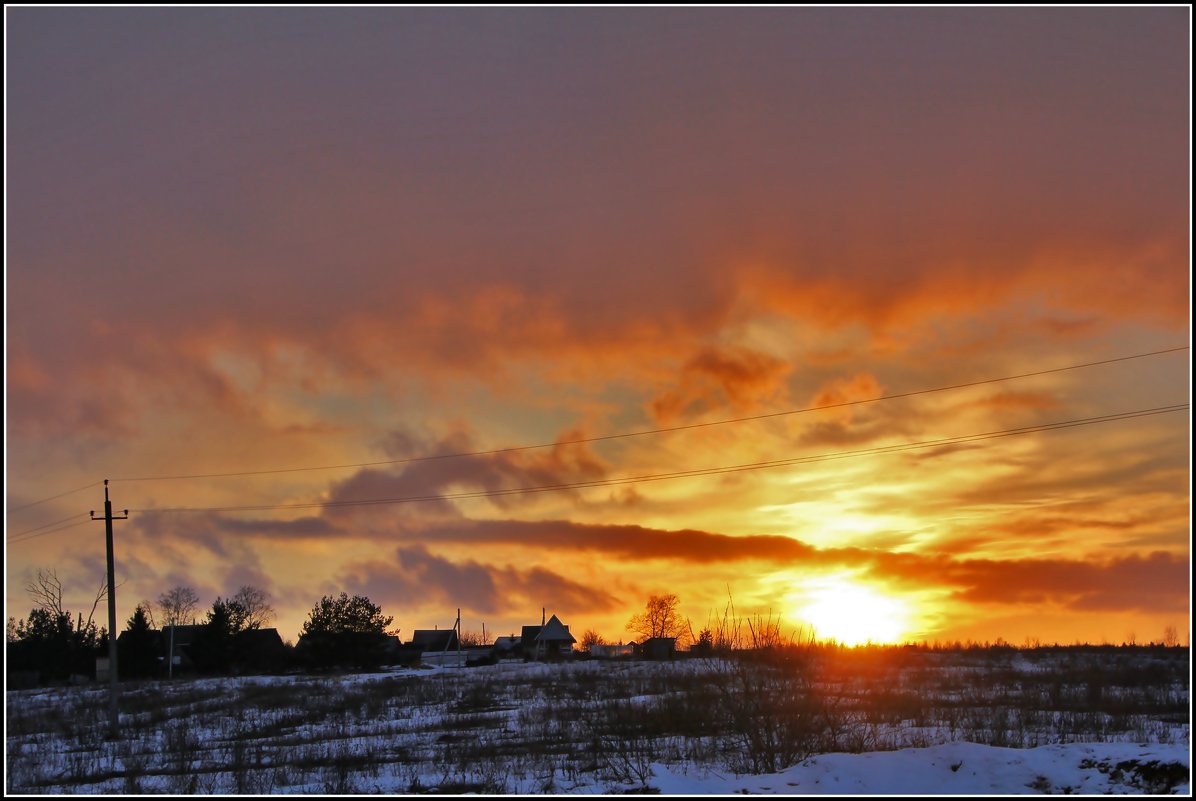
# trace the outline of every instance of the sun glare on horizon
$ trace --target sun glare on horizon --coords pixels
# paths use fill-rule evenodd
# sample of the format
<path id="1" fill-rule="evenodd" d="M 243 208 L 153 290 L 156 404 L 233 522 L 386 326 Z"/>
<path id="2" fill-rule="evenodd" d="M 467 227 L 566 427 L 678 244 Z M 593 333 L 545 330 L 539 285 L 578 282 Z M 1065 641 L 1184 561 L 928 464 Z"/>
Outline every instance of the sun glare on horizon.
<path id="1" fill-rule="evenodd" d="M 812 626 L 815 638 L 855 646 L 869 643 L 884 644 L 900 642 L 909 632 L 911 614 L 907 604 L 900 599 L 885 594 L 873 588 L 842 577 L 833 577 L 817 581 L 813 587 L 804 588 L 794 608 L 797 617 Z"/>

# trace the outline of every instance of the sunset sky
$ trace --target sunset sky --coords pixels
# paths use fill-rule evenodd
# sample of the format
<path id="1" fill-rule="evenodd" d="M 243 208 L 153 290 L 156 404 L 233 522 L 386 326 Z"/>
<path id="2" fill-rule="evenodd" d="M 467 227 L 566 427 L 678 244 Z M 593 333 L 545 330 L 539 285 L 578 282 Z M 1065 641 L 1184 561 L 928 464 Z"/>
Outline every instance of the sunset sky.
<path id="1" fill-rule="evenodd" d="M 696 631 L 726 610 L 781 618 L 783 631 L 859 640 L 1149 641 L 1174 625 L 1186 642 L 1190 618 L 1190 8 L 513 9 L 6 8 L 6 615 L 28 615 L 27 580 L 50 567 L 65 581 L 68 608 L 86 613 L 104 572 L 102 479 L 129 520 L 115 523 L 119 622 L 177 583 L 197 588 L 204 608 L 248 582 L 271 594 L 283 637 L 291 640 L 321 594 L 368 594 L 402 631 L 453 625 L 505 635 L 555 612 L 579 638 L 587 627 L 626 642 L 625 623 L 652 593 L 676 592 Z M 1152 414 L 1027 433 L 1017 429 L 1148 411 Z M 629 482 L 620 479 L 710 470 L 714 473 Z M 499 490 L 564 485 L 569 489 L 495 495 Z"/>

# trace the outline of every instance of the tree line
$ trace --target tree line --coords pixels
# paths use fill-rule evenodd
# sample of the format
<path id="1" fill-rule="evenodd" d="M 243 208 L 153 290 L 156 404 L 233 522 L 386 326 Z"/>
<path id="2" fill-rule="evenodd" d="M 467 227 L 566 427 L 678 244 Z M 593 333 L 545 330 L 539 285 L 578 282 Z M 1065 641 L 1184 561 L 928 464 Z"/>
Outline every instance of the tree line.
<path id="1" fill-rule="evenodd" d="M 108 632 L 95 622 L 95 612 L 107 596 L 107 584 L 101 584 L 85 621 L 81 612 L 74 614 L 64 607 L 62 583 L 54 570 L 39 570 L 36 578 L 24 587 L 35 603 L 27 618 L 19 620 L 9 617 L 6 626 L 6 671 L 10 678 L 16 673 L 37 671 L 39 682 L 66 680 L 74 675 L 95 676 L 95 657 L 107 652 Z"/>
<path id="2" fill-rule="evenodd" d="M 191 587 L 181 584 L 161 594 L 156 601 L 142 600 L 117 636 L 118 673 L 121 680 L 164 677 L 184 668 L 205 675 L 274 672 L 290 669 L 371 668 L 401 660 L 403 647 L 391 627 L 394 619 L 364 595 L 323 596 L 309 611 L 296 644 L 285 642 L 269 625 L 277 616 L 266 592 L 248 584 L 228 598 L 217 597 L 201 617 L 199 594 Z M 35 579 L 24 587 L 35 604 L 25 619 L 7 618 L 6 669 L 11 684 L 52 683 L 81 678 L 96 679 L 96 659 L 108 656 L 108 631 L 94 620 L 97 611 L 108 595 L 106 585 L 97 590 L 87 618 L 64 607 L 62 582 L 54 570 L 39 570 Z M 709 628 L 695 635 L 688 620 L 679 615 L 679 599 L 675 594 L 651 595 L 643 611 L 632 616 L 626 628 L 642 638 L 687 638 L 699 648 L 714 646 Z M 582 635 L 579 645 L 583 654 L 607 640 L 592 629 Z M 461 644 L 485 644 L 483 638 L 461 631 Z"/>
<path id="3" fill-rule="evenodd" d="M 387 629 L 394 620 L 364 596 L 324 596 L 311 608 L 296 645 L 286 642 L 269 625 L 277 616 L 266 592 L 248 584 L 228 598 L 218 597 L 201 617 L 198 593 L 183 584 L 161 594 L 156 602 L 140 601 L 117 638 L 118 675 L 122 680 L 161 677 L 171 674 L 180 651 L 186 658 L 187 668 L 203 675 L 225 675 L 248 672 L 276 672 L 292 668 L 373 667 L 383 663 L 398 640 Z M 42 570 L 24 587 L 35 604 L 25 619 L 8 618 L 6 629 L 6 671 L 10 684 L 55 683 L 96 677 L 96 659 L 108 656 L 108 630 L 95 621 L 96 612 L 107 597 L 106 585 L 98 589 L 87 618 L 64 607 L 62 582 L 54 570 Z"/>

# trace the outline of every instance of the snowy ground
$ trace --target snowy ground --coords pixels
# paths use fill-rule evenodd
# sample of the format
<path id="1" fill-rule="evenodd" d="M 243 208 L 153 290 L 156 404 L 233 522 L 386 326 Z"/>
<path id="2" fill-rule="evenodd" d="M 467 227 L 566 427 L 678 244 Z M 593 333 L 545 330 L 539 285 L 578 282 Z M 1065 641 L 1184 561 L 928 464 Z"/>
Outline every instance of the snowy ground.
<path id="1" fill-rule="evenodd" d="M 1190 751 L 1187 745 L 1142 745 L 1122 743 L 1093 743 L 1043 746 L 1030 749 L 1013 749 L 958 742 L 931 747 L 859 754 L 828 754 L 814 757 L 780 773 L 738 777 L 682 773 L 663 765 L 653 765 L 650 785 L 667 794 L 728 794 L 751 793 L 793 794 L 978 795 L 1038 793 L 1061 794 L 1107 794 L 1111 793 L 1190 794 Z"/>
<path id="2" fill-rule="evenodd" d="M 106 692 L 94 686 L 6 693 L 6 790 L 11 793 L 333 794 L 356 793 L 494 793 L 841 794 L 1190 793 L 1190 677 L 1187 649 L 1159 653 L 1062 650 L 1034 652 L 917 652 L 883 648 L 875 651 L 811 652 L 794 661 L 764 664 L 729 661 L 509 663 L 477 668 L 431 667 L 337 676 L 279 676 L 149 682 L 123 691 L 120 740 L 106 739 Z"/>

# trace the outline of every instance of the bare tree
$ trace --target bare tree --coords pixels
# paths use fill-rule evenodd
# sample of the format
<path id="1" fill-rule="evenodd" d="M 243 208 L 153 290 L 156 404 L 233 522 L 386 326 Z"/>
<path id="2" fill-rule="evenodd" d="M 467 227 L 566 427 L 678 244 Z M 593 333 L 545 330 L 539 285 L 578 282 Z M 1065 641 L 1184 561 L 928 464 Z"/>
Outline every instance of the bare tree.
<path id="1" fill-rule="evenodd" d="M 492 638 L 488 633 L 484 634 L 476 631 L 462 631 L 459 638 L 460 644 L 464 647 L 484 647 L 492 644 Z"/>
<path id="2" fill-rule="evenodd" d="M 173 626 L 191 624 L 195 623 L 195 612 L 198 606 L 199 598 L 195 590 L 187 585 L 179 585 L 159 596 L 158 605 L 163 618 L 162 626 Z"/>
<path id="3" fill-rule="evenodd" d="M 26 592 L 30 595 L 37 607 L 57 616 L 64 615 L 62 600 L 62 585 L 54 570 L 38 569 L 37 578 L 25 585 Z"/>
<path id="4" fill-rule="evenodd" d="M 36 579 L 26 584 L 25 589 L 39 608 L 58 618 L 68 615 L 63 605 L 63 590 L 61 581 L 53 569 L 38 569 Z M 95 612 L 99 605 L 107 596 L 107 585 L 104 579 L 97 591 L 87 621 L 88 628 L 92 624 Z M 82 626 L 80 613 L 80 626 Z"/>
<path id="5" fill-rule="evenodd" d="M 142 599 L 137 606 L 137 608 L 142 609 L 152 630 L 157 628 L 155 619 L 154 606 L 152 602 L 147 599 Z"/>
<path id="6" fill-rule="evenodd" d="M 594 629 L 588 629 L 582 636 L 579 644 L 580 650 L 584 653 L 590 653 L 593 645 L 606 645 L 606 639 Z"/>
<path id="7" fill-rule="evenodd" d="M 646 638 L 677 637 L 683 634 L 687 627 L 687 622 L 680 617 L 678 610 L 680 602 L 676 594 L 659 595 L 652 595 L 647 602 L 644 613 L 633 615 L 627 625 L 627 629 Z"/>
<path id="8" fill-rule="evenodd" d="M 244 614 L 243 629 L 258 629 L 263 627 L 276 617 L 275 609 L 267 602 L 267 594 L 261 589 L 248 585 L 243 585 L 230 601 L 238 607 Z"/>

